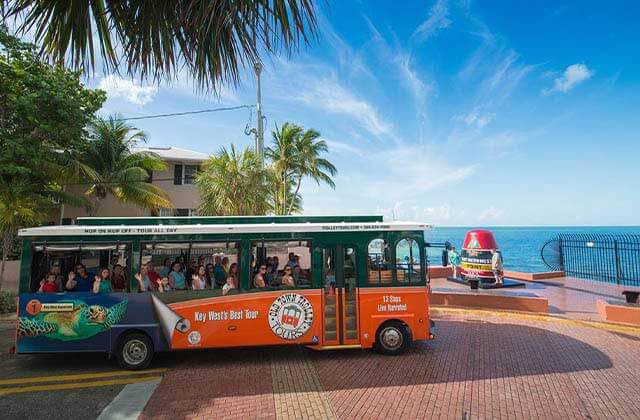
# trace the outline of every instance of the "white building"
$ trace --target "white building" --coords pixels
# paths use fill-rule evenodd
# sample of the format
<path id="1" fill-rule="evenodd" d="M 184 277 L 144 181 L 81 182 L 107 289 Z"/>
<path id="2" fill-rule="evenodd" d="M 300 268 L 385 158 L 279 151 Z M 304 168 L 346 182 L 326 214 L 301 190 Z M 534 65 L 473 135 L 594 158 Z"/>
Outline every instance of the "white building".
<path id="1" fill-rule="evenodd" d="M 165 216 L 187 216 L 195 214 L 200 203 L 200 197 L 198 189 L 193 183 L 195 175 L 201 163 L 209 157 L 207 154 L 191 150 L 173 147 L 157 147 L 151 146 L 137 149 L 137 150 L 153 152 L 167 163 L 167 169 L 163 171 L 153 171 L 151 178 L 151 182 L 159 187 L 167 193 L 174 206 L 174 209 L 161 209 L 159 214 L 152 214 L 152 210 L 142 209 L 133 205 L 121 203 L 111 195 L 104 199 L 94 216 L 150 216 L 154 215 Z M 74 224 L 77 217 L 89 216 L 89 212 L 84 208 L 64 205 L 62 224 Z M 68 188 L 68 191 L 82 194 L 84 190 L 82 186 Z M 52 217 L 54 223 L 60 223 L 60 212 Z"/>

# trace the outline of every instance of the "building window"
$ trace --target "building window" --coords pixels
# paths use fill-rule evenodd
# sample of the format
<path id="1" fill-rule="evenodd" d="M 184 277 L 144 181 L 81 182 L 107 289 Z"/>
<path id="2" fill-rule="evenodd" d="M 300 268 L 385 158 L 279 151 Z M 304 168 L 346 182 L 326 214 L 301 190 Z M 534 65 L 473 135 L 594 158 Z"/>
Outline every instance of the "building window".
<path id="1" fill-rule="evenodd" d="M 198 165 L 190 165 L 174 164 L 174 185 L 190 185 L 194 183 L 195 177 L 198 171 Z"/>

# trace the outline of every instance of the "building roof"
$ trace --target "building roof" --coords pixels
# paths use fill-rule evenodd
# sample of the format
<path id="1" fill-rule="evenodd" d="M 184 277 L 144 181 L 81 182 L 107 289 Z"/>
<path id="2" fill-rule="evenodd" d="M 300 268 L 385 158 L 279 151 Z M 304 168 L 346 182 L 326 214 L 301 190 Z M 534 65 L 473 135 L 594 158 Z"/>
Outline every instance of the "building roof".
<path id="1" fill-rule="evenodd" d="M 135 149 L 138 151 L 146 151 L 155 153 L 160 156 L 163 160 L 167 161 L 190 162 L 202 162 L 209 158 L 208 154 L 192 150 L 170 146 L 149 146 L 147 147 L 142 147 Z"/>
<path id="2" fill-rule="evenodd" d="M 223 234 L 228 235 L 236 233 L 278 233 L 282 232 L 293 233 L 318 232 L 345 232 L 368 231 L 423 231 L 432 227 L 428 224 L 415 222 L 395 222 L 351 223 L 289 223 L 277 224 L 273 223 L 257 224 L 179 225 L 126 225 L 94 226 L 71 225 L 57 226 L 48 226 L 20 229 L 18 235 L 22 237 L 57 236 L 88 236 L 155 235 L 159 234 L 170 235 L 189 234 L 193 235 L 202 234 Z"/>

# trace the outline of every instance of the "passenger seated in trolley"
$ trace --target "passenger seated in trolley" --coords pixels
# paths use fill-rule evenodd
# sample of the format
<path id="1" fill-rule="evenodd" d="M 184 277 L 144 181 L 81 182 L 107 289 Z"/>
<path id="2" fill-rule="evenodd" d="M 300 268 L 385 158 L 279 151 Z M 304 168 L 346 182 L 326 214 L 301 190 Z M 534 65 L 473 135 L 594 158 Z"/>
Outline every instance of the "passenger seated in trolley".
<path id="1" fill-rule="evenodd" d="M 281 285 L 284 287 L 295 287 L 295 281 L 293 275 L 293 271 L 291 267 L 287 265 L 284 269 L 284 274 L 282 277 L 281 281 Z"/>
<path id="2" fill-rule="evenodd" d="M 59 291 L 58 287 L 56 283 L 56 279 L 57 277 L 55 273 L 49 272 L 45 279 L 41 280 L 40 285 L 38 292 L 43 293 L 55 293 Z"/>
<path id="3" fill-rule="evenodd" d="M 261 266 L 260 264 L 259 270 L 255 275 L 253 281 L 253 287 L 256 288 L 266 288 L 265 277 L 267 269 L 266 265 L 262 264 Z"/>
<path id="4" fill-rule="evenodd" d="M 191 282 L 193 290 L 202 290 L 210 287 L 208 279 L 206 275 L 206 270 L 204 266 L 200 265 L 197 269 L 197 273 L 192 274 L 192 282 Z"/>

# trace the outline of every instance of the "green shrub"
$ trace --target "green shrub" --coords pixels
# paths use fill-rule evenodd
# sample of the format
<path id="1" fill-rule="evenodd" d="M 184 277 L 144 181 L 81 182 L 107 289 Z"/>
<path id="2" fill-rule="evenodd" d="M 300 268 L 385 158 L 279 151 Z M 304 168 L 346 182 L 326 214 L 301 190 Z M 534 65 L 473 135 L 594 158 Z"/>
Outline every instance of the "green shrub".
<path id="1" fill-rule="evenodd" d="M 16 303 L 17 293 L 8 291 L 0 291 L 0 314 L 11 313 L 16 312 Z"/>

